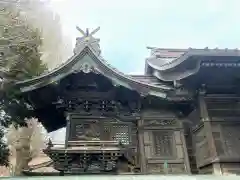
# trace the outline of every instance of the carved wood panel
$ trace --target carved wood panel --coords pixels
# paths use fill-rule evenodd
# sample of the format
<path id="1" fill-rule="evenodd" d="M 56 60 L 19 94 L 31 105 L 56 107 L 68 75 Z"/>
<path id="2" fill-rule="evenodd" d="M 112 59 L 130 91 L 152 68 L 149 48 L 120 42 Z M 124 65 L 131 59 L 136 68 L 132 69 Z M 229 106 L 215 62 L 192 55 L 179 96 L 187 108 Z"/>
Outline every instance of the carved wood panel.
<path id="1" fill-rule="evenodd" d="M 79 140 L 85 140 L 89 141 L 93 140 L 116 141 L 118 141 L 125 145 L 126 145 L 130 148 L 128 152 L 128 154 L 132 160 L 137 166 L 139 162 L 137 158 L 138 158 L 138 154 L 139 150 L 137 146 L 137 134 L 136 136 L 137 131 L 136 124 L 133 122 L 124 122 L 114 118 L 98 119 L 91 119 L 90 117 L 84 118 L 79 118 L 82 116 L 77 115 L 73 114 L 75 115 L 70 116 L 70 135 L 68 140 L 78 141 Z"/>
<path id="2" fill-rule="evenodd" d="M 186 169 L 184 164 L 170 164 L 169 171 L 169 173 L 174 174 L 181 174 L 187 171 L 186 170 Z"/>
<path id="3" fill-rule="evenodd" d="M 173 157 L 175 155 L 174 150 L 174 142 L 173 131 L 153 131 L 154 147 L 154 155 L 161 157 Z"/>
<path id="4" fill-rule="evenodd" d="M 235 124 L 231 125 L 224 125 L 222 126 L 222 130 L 224 142 L 223 142 L 225 146 L 225 155 L 230 157 L 234 157 L 238 156 L 239 158 L 240 146 L 240 136 L 239 125 L 234 125 Z"/>
<path id="5" fill-rule="evenodd" d="M 196 160 L 198 165 L 201 165 L 206 159 L 210 157 L 210 151 L 209 151 L 207 138 L 203 127 L 197 131 L 195 135 L 195 136 L 194 140 L 195 138 L 196 148 Z"/>
<path id="6" fill-rule="evenodd" d="M 163 164 L 148 164 L 148 168 L 147 169 L 149 173 L 164 173 L 164 169 Z"/>
<path id="7" fill-rule="evenodd" d="M 132 139 L 131 136 L 132 136 L 131 129 L 132 128 L 130 123 L 115 122 L 110 120 L 87 120 L 81 119 L 83 120 L 71 121 L 70 135 L 71 133 L 71 139 L 76 140 L 84 140 L 83 137 L 85 136 L 93 138 L 98 138 L 101 140 L 111 140 L 118 141 L 124 144 L 130 144 Z"/>
<path id="8" fill-rule="evenodd" d="M 145 128 L 154 127 L 152 128 L 156 127 L 160 128 L 169 127 L 174 127 L 179 126 L 179 124 L 176 119 L 163 119 L 159 120 L 145 120 L 144 122 L 144 126 Z"/>
<path id="9" fill-rule="evenodd" d="M 151 158 L 153 155 L 153 143 L 152 132 L 150 131 L 144 131 L 144 146 L 145 154 L 146 158 Z"/>
<path id="10" fill-rule="evenodd" d="M 83 122 L 74 120 L 70 122 L 70 130 L 69 128 L 70 133 L 69 140 L 88 140 L 99 139 L 100 137 L 100 130 L 99 121 L 97 120 L 87 120 Z"/>
<path id="11" fill-rule="evenodd" d="M 219 132 L 212 132 L 212 133 L 214 140 L 215 145 L 218 157 L 219 156 L 226 154 L 224 152 L 224 150 L 223 145 L 221 137 L 221 133 Z"/>

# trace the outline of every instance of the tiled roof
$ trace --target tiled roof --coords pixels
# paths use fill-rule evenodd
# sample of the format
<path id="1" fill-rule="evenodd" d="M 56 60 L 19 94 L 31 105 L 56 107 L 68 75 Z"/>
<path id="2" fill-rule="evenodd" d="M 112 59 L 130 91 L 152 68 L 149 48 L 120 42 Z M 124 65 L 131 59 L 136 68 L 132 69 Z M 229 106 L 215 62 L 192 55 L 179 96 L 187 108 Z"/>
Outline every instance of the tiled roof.
<path id="1" fill-rule="evenodd" d="M 146 59 L 146 69 L 145 67 L 146 74 L 150 74 L 157 77 L 159 79 L 165 81 L 173 81 L 182 79 L 187 77 L 193 74 L 197 73 L 200 68 L 202 62 L 212 58 L 205 58 L 210 57 L 214 58 L 218 61 L 224 59 L 218 57 L 227 57 L 226 60 L 230 60 L 229 56 L 235 62 L 240 61 L 240 51 L 237 49 L 217 49 L 219 48 L 211 49 L 206 48 L 204 49 L 195 49 L 191 48 L 185 49 L 173 49 L 153 48 L 148 48 L 152 51 L 150 57 Z M 187 61 L 191 62 L 191 68 L 183 68 L 186 64 L 182 66 L 183 62 L 187 62 Z M 227 61 L 224 63 L 226 64 L 229 62 Z M 230 67 L 231 63 L 228 67 Z"/>

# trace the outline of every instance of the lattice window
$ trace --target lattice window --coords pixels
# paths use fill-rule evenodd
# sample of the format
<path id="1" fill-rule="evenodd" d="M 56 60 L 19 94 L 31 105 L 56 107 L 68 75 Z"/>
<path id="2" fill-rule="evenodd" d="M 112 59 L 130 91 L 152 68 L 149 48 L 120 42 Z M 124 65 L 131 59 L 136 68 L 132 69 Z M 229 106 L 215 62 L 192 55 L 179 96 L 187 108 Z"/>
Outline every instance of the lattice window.
<path id="1" fill-rule="evenodd" d="M 155 155 L 165 157 L 170 157 L 174 156 L 173 147 L 173 133 L 168 131 L 156 131 L 158 132 L 153 132 L 154 142 L 155 148 Z"/>
<path id="2" fill-rule="evenodd" d="M 129 144 L 130 142 L 130 130 L 129 125 L 125 124 L 109 123 L 104 123 L 103 126 L 102 134 L 101 135 L 101 139 L 106 140 L 111 140 L 118 141 L 124 144 Z"/>
<path id="3" fill-rule="evenodd" d="M 129 131 L 129 126 L 127 125 L 113 125 L 112 128 L 113 133 L 112 135 L 112 139 L 120 142 L 124 144 L 129 144 L 130 140 Z"/>

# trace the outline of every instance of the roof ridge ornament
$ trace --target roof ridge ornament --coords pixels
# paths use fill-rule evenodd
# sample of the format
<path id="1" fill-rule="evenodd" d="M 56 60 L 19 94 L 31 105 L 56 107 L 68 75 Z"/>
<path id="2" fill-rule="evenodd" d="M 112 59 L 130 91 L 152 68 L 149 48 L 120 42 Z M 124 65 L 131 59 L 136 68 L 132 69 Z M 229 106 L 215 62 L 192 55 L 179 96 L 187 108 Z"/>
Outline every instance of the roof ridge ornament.
<path id="1" fill-rule="evenodd" d="M 97 33 L 100 29 L 100 27 L 98 27 L 91 32 L 90 33 L 88 27 L 85 32 L 84 30 L 83 30 L 77 26 L 76 25 L 76 29 L 80 32 L 82 36 L 76 38 L 76 44 L 74 50 L 74 55 L 82 51 L 84 47 L 89 46 L 91 47 L 98 56 L 101 54 L 100 45 L 99 46 L 100 39 L 98 38 L 93 37 L 93 35 Z"/>

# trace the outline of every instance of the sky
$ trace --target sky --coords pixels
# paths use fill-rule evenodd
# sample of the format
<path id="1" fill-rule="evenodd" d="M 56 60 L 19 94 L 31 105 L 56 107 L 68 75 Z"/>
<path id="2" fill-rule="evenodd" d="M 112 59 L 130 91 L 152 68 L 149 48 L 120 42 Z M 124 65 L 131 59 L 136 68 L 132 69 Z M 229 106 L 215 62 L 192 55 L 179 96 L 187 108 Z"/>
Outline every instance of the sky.
<path id="1" fill-rule="evenodd" d="M 64 33 L 70 37 L 75 44 L 75 37 L 81 36 L 75 27 L 78 26 L 84 29 L 89 28 L 94 29 L 100 26 L 100 30 L 95 36 L 101 39 L 100 43 L 102 51 L 102 55 L 108 62 L 121 71 L 125 73 L 138 74 L 142 74 L 144 71 L 145 58 L 151 53 L 145 48 L 148 46 L 166 48 L 203 48 L 207 47 L 212 48 L 240 48 L 240 22 L 240 15 L 239 10 L 240 4 L 240 0 L 52 0 L 53 9 L 59 14 L 62 22 Z M 64 134 L 65 130 L 61 129 L 57 135 Z"/>
<path id="2" fill-rule="evenodd" d="M 120 0 L 52 0 L 52 5 L 54 9 L 60 16 L 63 26 L 64 32 L 75 42 L 75 38 L 81 34 L 75 28 L 77 25 L 83 29 L 89 28 L 90 30 L 100 26 L 100 31 L 95 35 L 101 39 L 100 43 L 102 51 L 102 56 L 111 64 L 125 73 L 140 74 L 144 72 L 144 65 L 145 59 L 150 53 L 146 46 L 166 48 L 203 48 L 207 47 L 212 48 L 236 48 L 240 47 L 240 37 L 238 33 L 240 32 L 239 14 L 240 0 Z"/>

